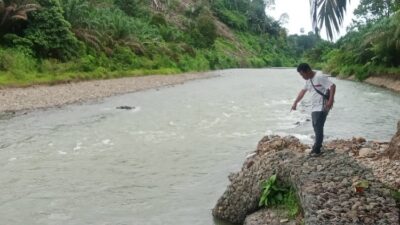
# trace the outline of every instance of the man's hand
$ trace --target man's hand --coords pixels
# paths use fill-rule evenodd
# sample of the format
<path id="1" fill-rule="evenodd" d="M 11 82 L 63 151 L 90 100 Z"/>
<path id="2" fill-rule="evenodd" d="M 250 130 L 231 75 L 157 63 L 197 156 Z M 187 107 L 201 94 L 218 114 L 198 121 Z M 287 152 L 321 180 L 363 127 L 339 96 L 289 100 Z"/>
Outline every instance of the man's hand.
<path id="1" fill-rule="evenodd" d="M 297 107 L 297 103 L 293 103 L 292 108 L 291 106 L 291 111 L 295 110 L 293 111 L 295 111 Z"/>
<path id="2" fill-rule="evenodd" d="M 299 92 L 299 93 L 291 108 L 291 112 L 292 110 L 296 110 L 298 102 L 302 101 L 301 100 L 304 96 L 307 90 L 303 89 Z"/>

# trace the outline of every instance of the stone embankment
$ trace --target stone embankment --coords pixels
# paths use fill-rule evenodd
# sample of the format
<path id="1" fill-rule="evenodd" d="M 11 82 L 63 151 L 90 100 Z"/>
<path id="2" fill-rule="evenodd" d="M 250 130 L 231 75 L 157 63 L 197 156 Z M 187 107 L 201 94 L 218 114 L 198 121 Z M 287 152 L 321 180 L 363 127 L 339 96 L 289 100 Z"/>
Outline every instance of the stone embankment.
<path id="1" fill-rule="evenodd" d="M 274 210 L 258 208 L 258 202 L 261 196 L 261 183 L 275 173 L 281 182 L 292 185 L 297 191 L 297 195 L 300 201 L 303 213 L 303 223 L 313 225 L 328 225 L 333 224 L 350 225 L 394 225 L 399 224 L 399 210 L 388 186 L 399 188 L 397 181 L 400 169 L 398 163 L 390 164 L 391 178 L 384 176 L 388 170 L 378 172 L 374 171 L 383 163 L 377 163 L 384 159 L 380 157 L 389 143 L 368 142 L 362 138 L 356 138 L 346 141 L 335 141 L 327 144 L 324 153 L 318 157 L 308 157 L 306 153 L 309 147 L 300 143 L 298 139 L 291 137 L 267 136 L 260 141 L 256 151 L 246 159 L 241 171 L 229 176 L 231 183 L 212 211 L 214 216 L 235 223 L 244 223 L 248 225 L 277 224 L 299 224 L 299 221 L 287 221 L 284 214 Z M 368 187 L 360 192 L 355 192 L 355 185 L 359 182 L 368 182 Z M 374 167 L 373 160 L 378 166 Z"/>

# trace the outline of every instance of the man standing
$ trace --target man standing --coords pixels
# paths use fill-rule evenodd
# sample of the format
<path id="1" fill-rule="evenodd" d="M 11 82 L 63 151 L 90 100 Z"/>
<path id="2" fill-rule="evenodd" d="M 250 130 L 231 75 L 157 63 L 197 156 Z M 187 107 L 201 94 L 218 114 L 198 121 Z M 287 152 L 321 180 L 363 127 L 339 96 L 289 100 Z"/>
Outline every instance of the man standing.
<path id="1" fill-rule="evenodd" d="M 310 66 L 306 63 L 301 63 L 297 68 L 297 70 L 300 74 L 306 81 L 306 83 L 304 87 L 299 93 L 291 108 L 292 110 L 296 110 L 298 104 L 304 96 L 307 91 L 311 92 L 312 114 L 312 122 L 315 135 L 315 141 L 309 156 L 319 156 L 321 153 L 321 149 L 323 141 L 324 135 L 324 125 L 329 111 L 332 107 L 334 102 L 334 98 L 336 89 L 336 85 L 329 80 L 326 76 L 317 73 L 312 70 Z"/>

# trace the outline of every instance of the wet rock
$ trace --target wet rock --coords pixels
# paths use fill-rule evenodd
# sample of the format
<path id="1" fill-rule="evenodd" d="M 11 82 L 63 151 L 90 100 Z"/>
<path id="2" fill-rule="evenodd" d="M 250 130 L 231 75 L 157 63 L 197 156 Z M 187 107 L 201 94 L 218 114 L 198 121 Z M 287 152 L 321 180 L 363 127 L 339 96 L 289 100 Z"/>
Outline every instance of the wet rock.
<path id="1" fill-rule="evenodd" d="M 391 140 L 388 148 L 384 153 L 387 156 L 391 159 L 394 160 L 400 160 L 400 120 L 397 125 L 397 131 L 396 133 Z"/>
<path id="2" fill-rule="evenodd" d="M 369 157 L 373 155 L 374 153 L 372 149 L 370 148 L 361 148 L 359 151 L 359 157 Z"/>
<path id="3" fill-rule="evenodd" d="M 247 216 L 244 222 L 244 225 L 296 225 L 296 221 L 291 221 L 287 218 L 287 214 L 285 211 L 276 209 L 263 209 Z"/>
<path id="4" fill-rule="evenodd" d="M 259 157 L 267 153 L 272 152 L 276 152 L 281 151 L 285 149 L 289 149 L 294 152 L 298 153 L 302 153 L 308 148 L 310 148 L 308 146 L 301 143 L 296 137 L 292 136 L 288 136 L 281 138 L 280 136 L 274 135 L 269 135 L 271 136 L 266 136 L 260 140 L 257 146 L 256 155 L 254 155 L 255 158 Z"/>
<path id="5" fill-rule="evenodd" d="M 294 153 L 287 151 L 280 151 L 264 157 L 261 157 L 262 160 L 254 160 L 254 165 L 248 168 L 245 165 L 236 177 L 229 177 L 233 179 L 226 192 L 218 201 L 212 212 L 214 216 L 235 223 L 243 223 L 247 215 L 258 210 L 258 205 L 261 194 L 261 183 L 278 171 L 282 171 L 280 168 L 289 160 L 295 157 Z M 285 177 L 288 175 L 281 174 L 277 177 Z"/>
<path id="6" fill-rule="evenodd" d="M 362 137 L 353 137 L 352 141 L 356 143 L 361 144 L 367 141 L 366 140 L 366 139 Z"/>
<path id="7" fill-rule="evenodd" d="M 120 109 L 129 110 L 135 109 L 135 107 L 133 106 L 120 106 L 116 107 L 116 109 Z"/>

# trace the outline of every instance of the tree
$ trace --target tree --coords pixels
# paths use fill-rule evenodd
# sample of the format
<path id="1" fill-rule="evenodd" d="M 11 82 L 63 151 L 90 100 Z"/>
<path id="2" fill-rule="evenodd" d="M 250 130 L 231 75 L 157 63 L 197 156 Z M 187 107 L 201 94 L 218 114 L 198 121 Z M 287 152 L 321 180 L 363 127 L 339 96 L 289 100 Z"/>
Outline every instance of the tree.
<path id="1" fill-rule="evenodd" d="M 359 23 L 364 24 L 370 22 L 375 22 L 385 17 L 389 17 L 400 8 L 400 0 L 361 0 L 359 6 L 355 9 L 354 14 L 357 18 L 356 23 Z"/>
<path id="2" fill-rule="evenodd" d="M 63 60 L 67 60 L 77 55 L 82 49 L 80 44 L 74 35 L 71 31 L 71 25 L 63 18 L 62 9 L 59 0 L 38 0 L 44 9 L 33 13 L 26 30 L 24 30 L 24 36 L 33 42 L 33 51 L 39 56 L 45 58 L 54 58 Z"/>
<path id="3" fill-rule="evenodd" d="M 399 12 L 388 18 L 385 18 L 381 20 L 374 24 L 364 36 L 360 46 L 367 49 L 373 53 L 373 57 L 368 61 L 378 64 L 392 67 L 396 67 L 400 66 L 400 58 L 398 57 L 400 53 L 400 12 Z"/>
<path id="4" fill-rule="evenodd" d="M 311 9 L 312 23 L 313 28 L 316 34 L 319 34 L 319 29 L 325 26 L 328 38 L 332 40 L 334 35 L 334 32 L 338 33 L 343 23 L 344 15 L 347 5 L 347 1 L 351 0 L 310 0 Z"/>
<path id="5" fill-rule="evenodd" d="M 288 14 L 286 13 L 282 13 L 284 14 L 281 14 L 279 19 L 278 22 L 282 25 L 283 25 L 288 23 L 290 18 Z"/>
<path id="6" fill-rule="evenodd" d="M 41 7 L 37 4 L 33 3 L 29 3 L 17 1 L 8 1 L 0 0 L 0 37 L 7 33 L 11 32 L 12 33 L 16 33 L 20 32 L 24 24 L 28 19 L 28 13 L 38 10 Z"/>

